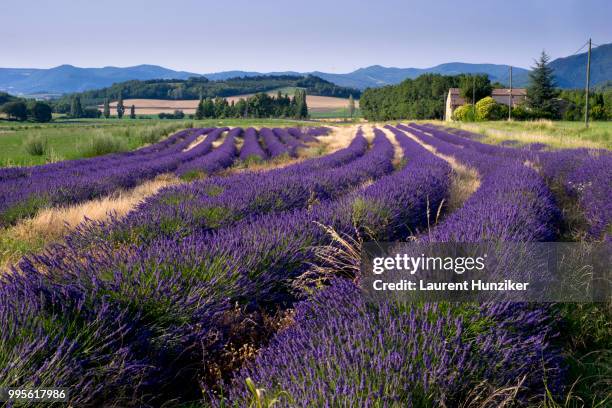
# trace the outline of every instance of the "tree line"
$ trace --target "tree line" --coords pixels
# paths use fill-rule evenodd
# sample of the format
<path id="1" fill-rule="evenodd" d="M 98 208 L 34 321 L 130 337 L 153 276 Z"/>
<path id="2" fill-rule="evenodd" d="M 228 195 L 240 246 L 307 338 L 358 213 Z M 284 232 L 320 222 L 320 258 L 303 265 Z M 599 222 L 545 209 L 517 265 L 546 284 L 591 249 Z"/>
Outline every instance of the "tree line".
<path id="1" fill-rule="evenodd" d="M 296 89 L 293 98 L 278 91 L 276 97 L 268 95 L 267 93 L 258 93 L 246 99 L 242 98 L 235 102 L 234 101 L 228 102 L 227 99 L 219 97 L 214 98 L 200 98 L 194 117 L 196 119 L 219 118 L 266 118 L 271 117 L 303 119 L 308 117 L 308 109 L 306 97 L 306 90 L 302 89 Z"/>
<path id="2" fill-rule="evenodd" d="M 204 77 L 195 77 L 184 80 L 133 80 L 115 84 L 109 87 L 65 96 L 54 102 L 54 111 L 58 113 L 69 113 L 73 98 L 78 96 L 83 106 L 94 107 L 102 103 L 106 98 L 116 98 L 120 96 L 125 99 L 133 98 L 154 99 L 169 99 L 173 100 L 206 98 L 225 97 L 248 94 L 264 93 L 276 89 L 287 87 L 305 88 L 309 95 L 347 97 L 351 94 L 357 98 L 360 94 L 360 90 L 339 86 L 315 76 L 272 75 L 274 76 L 239 77 L 223 80 L 211 81 Z"/>
<path id="3" fill-rule="evenodd" d="M 495 101 L 491 96 L 493 88 L 506 88 L 502 84 L 492 83 L 486 74 L 446 76 L 435 74 L 427 74 L 414 79 L 408 79 L 396 85 L 364 90 L 360 102 L 363 116 L 369 120 L 426 119 L 444 119 L 445 103 L 449 88 L 459 88 L 461 96 L 467 104 L 456 109 L 453 118 L 460 120 L 499 120 L 508 118 L 508 107 Z M 519 120 L 545 118 L 545 119 L 584 120 L 585 90 L 560 90 L 556 87 L 553 70 L 548 66 L 549 57 L 543 52 L 529 75 L 526 102 L 512 108 L 512 117 Z M 601 91 L 590 91 L 590 117 L 594 120 L 603 120 L 612 119 L 612 87 L 603 87 Z"/>
<path id="4" fill-rule="evenodd" d="M 22 121 L 29 120 L 42 123 L 52 121 L 52 108 L 47 102 L 17 98 L 5 93 L 0 93 L 0 113 L 4 113 L 8 118 L 10 120 Z"/>
<path id="5" fill-rule="evenodd" d="M 449 88 L 459 87 L 462 76 L 446 76 L 438 74 L 425 74 L 413 79 L 407 79 L 396 85 L 391 85 L 379 88 L 368 88 L 362 94 L 360 100 L 361 112 L 366 119 L 376 121 L 402 119 L 439 119 L 444 116 L 445 106 L 445 98 Z"/>

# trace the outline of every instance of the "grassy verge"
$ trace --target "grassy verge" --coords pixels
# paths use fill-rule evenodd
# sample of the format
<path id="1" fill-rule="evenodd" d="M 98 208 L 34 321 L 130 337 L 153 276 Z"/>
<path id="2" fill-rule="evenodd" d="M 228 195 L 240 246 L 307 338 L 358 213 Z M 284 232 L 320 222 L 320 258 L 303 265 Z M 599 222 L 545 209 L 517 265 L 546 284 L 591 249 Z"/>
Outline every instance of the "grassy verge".
<path id="1" fill-rule="evenodd" d="M 486 137 L 482 141 L 486 143 L 498 144 L 506 140 L 515 140 L 519 146 L 532 143 L 542 143 L 556 149 L 585 147 L 590 148 L 599 148 L 612 149 L 612 122 L 607 121 L 592 122 L 588 129 L 584 127 L 584 123 L 580 122 L 556 121 L 514 121 L 510 122 L 504 121 L 495 121 L 471 123 L 438 121 L 428 121 L 442 126 L 453 127 L 482 134 Z"/>
<path id="2" fill-rule="evenodd" d="M 324 118 L 328 118 L 345 119 L 349 120 L 350 116 L 348 111 L 348 107 L 344 108 L 340 108 L 332 110 L 318 111 L 311 111 L 310 115 L 313 119 Z M 354 119 L 361 118 L 361 112 L 359 108 L 356 108 L 353 117 Z"/>
<path id="3" fill-rule="evenodd" d="M 175 131 L 190 126 L 192 122 L 182 121 L 175 121 L 169 122 L 138 120 L 131 121 L 127 120 L 120 121 L 116 120 L 99 121 L 78 120 L 80 121 L 61 121 L 45 124 L 23 123 L 0 121 L 0 167 L 11 166 L 27 166 L 94 156 L 112 152 L 130 150 L 155 142 Z"/>
<path id="4" fill-rule="evenodd" d="M 222 119 L 194 121 L 190 120 L 130 119 L 85 119 L 71 120 L 56 118 L 54 122 L 46 124 L 40 124 L 25 122 L 0 121 L 0 167 L 13 166 L 29 166 L 93 156 L 120 151 L 132 150 L 147 144 L 153 143 L 174 132 L 187 127 L 236 126 L 248 127 L 279 126 L 299 126 L 318 125 L 310 121 L 300 121 L 280 119 Z"/>

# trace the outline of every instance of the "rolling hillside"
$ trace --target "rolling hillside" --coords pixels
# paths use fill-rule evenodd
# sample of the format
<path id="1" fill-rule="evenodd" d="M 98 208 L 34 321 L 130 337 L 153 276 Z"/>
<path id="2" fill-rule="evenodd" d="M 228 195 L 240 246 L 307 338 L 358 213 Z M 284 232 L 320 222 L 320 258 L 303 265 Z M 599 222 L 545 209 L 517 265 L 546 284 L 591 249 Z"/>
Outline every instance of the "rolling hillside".
<path id="1" fill-rule="evenodd" d="M 555 71 L 558 86 L 564 88 L 570 88 L 583 87 L 586 81 L 586 71 L 587 59 L 584 54 L 577 54 L 577 55 L 556 59 L 549 64 Z M 597 47 L 592 49 L 591 62 L 591 83 L 595 86 L 612 80 L 612 43 Z"/>
<path id="2" fill-rule="evenodd" d="M 184 79 L 200 75 L 181 71 L 175 71 L 155 65 L 141 65 L 123 68 L 115 67 L 91 68 L 82 68 L 69 65 L 62 65 L 57 67 L 46 69 L 0 68 L 0 90 L 16 94 L 53 93 L 59 94 L 77 92 L 106 87 L 115 83 L 135 79 L 143 80 L 154 79 Z"/>
<path id="3" fill-rule="evenodd" d="M 314 76 L 298 76 L 280 75 L 275 76 L 241 77 L 222 80 L 209 80 L 203 77 L 192 77 L 186 80 L 155 80 L 141 81 L 133 80 L 114 84 L 109 87 L 87 91 L 78 94 L 84 106 L 100 105 L 107 98 L 114 100 L 121 94 L 124 99 L 179 100 L 198 100 L 200 96 L 205 98 L 224 97 L 232 97 L 263 92 L 269 92 L 293 88 L 304 88 L 308 95 L 341 98 L 348 98 L 350 94 L 357 98 L 361 95 L 358 89 L 342 87 Z M 70 105 L 73 96 L 69 94 L 56 101 L 56 104 L 66 107 Z"/>
<path id="4" fill-rule="evenodd" d="M 134 104 L 137 115 L 155 115 L 161 113 L 171 113 L 176 110 L 180 110 L 187 114 L 194 114 L 199 100 L 170 100 L 148 99 L 125 99 L 124 104 L 128 107 Z M 327 113 L 337 111 L 337 110 L 347 108 L 349 101 L 345 98 L 322 96 L 307 95 L 307 102 L 310 113 Z M 252 94 L 246 94 L 227 97 L 228 102 L 236 102 L 240 99 L 252 96 Z M 110 102 L 111 114 L 116 115 L 116 107 L 117 101 Z M 356 108 L 360 107 L 357 99 L 355 102 Z M 275 90 L 267 93 L 275 96 Z M 99 105 L 98 108 L 103 110 L 103 106 Z"/>
<path id="5" fill-rule="evenodd" d="M 213 81 L 221 81 L 238 77 L 255 77 L 264 75 L 283 76 L 298 76 L 313 75 L 339 86 L 361 89 L 399 83 L 408 78 L 413 79 L 425 73 L 437 73 L 447 75 L 454 75 L 464 73 L 487 73 L 491 80 L 506 84 L 508 80 L 508 66 L 495 64 L 477 64 L 457 62 L 450 62 L 427 68 L 399 68 L 376 65 L 358 69 L 352 72 L 340 74 L 315 71 L 304 73 L 292 71 L 263 73 L 259 72 L 234 70 L 200 75 L 195 73 L 176 71 L 153 65 L 142 65 L 131 67 L 80 68 L 69 65 L 64 65 L 49 69 L 0 68 L 0 90 L 14 94 L 54 93 L 59 94 L 77 92 L 108 87 L 116 83 L 132 80 L 171 79 L 184 80 L 191 77 L 204 77 Z M 579 88 L 584 86 L 585 79 L 586 53 L 553 60 L 550 65 L 555 71 L 558 85 L 563 88 Z M 612 79 L 612 43 L 593 48 L 591 71 L 593 86 Z M 528 78 L 528 69 L 513 67 L 513 85 L 518 86 L 526 86 Z"/>

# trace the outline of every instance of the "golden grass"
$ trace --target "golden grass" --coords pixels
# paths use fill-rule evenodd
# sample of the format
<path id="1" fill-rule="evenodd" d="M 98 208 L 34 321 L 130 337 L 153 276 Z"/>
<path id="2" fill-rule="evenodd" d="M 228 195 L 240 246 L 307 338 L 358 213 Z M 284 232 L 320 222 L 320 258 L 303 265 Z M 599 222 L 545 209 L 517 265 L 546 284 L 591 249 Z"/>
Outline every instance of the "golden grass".
<path id="1" fill-rule="evenodd" d="M 596 129 L 600 124 L 593 124 L 589 130 L 579 128 L 580 124 L 573 123 L 569 125 L 565 122 L 556 122 L 548 120 L 537 120 L 539 121 L 516 122 L 486 122 L 476 123 L 454 122 L 428 121 L 438 125 L 462 129 L 483 135 L 482 143 L 497 144 L 507 140 L 515 140 L 522 145 L 534 143 L 542 143 L 556 149 L 591 148 L 595 149 L 602 148 L 609 148 L 609 144 L 603 137 L 599 140 L 588 140 L 589 134 L 597 132 L 606 132 L 604 127 L 600 130 Z"/>
<path id="2" fill-rule="evenodd" d="M 316 137 L 319 141 L 327 146 L 328 153 L 332 153 L 337 150 L 345 148 L 348 146 L 355 136 L 358 128 L 358 126 L 350 126 L 336 127 L 338 126 L 330 127 L 332 129 L 330 133 L 324 136 Z"/>
<path id="3" fill-rule="evenodd" d="M 409 132 L 404 132 L 411 138 L 433 154 L 448 162 L 453 170 L 453 176 L 451 182 L 450 195 L 448 205 L 448 211 L 453 211 L 461 207 L 466 200 L 480 187 L 480 180 L 478 172 L 473 168 L 466 166 L 458 161 L 452 156 L 445 155 L 439 152 L 432 146 L 423 142 L 419 139 Z"/>
<path id="4" fill-rule="evenodd" d="M 403 159 L 403 151 L 397 140 L 397 139 L 393 133 L 389 130 L 383 127 L 378 128 L 383 131 L 386 135 L 393 145 L 394 149 L 394 156 L 393 163 L 396 168 L 402 161 Z M 375 127 L 371 125 L 373 129 Z"/>
<path id="5" fill-rule="evenodd" d="M 225 140 L 226 136 L 227 136 L 227 132 L 223 132 L 212 144 L 213 149 L 215 149 L 222 145 Z"/>
<path id="6" fill-rule="evenodd" d="M 198 145 L 203 142 L 206 137 L 206 135 L 201 135 L 197 137 L 187 148 L 183 149 L 183 152 L 186 152 L 192 149 Z"/>
<path id="7" fill-rule="evenodd" d="M 96 221 L 107 221 L 112 213 L 119 218 L 124 216 L 146 198 L 156 193 L 162 188 L 177 184 L 181 181 L 173 175 L 163 174 L 130 190 L 119 191 L 105 197 L 69 206 L 44 209 L 32 218 L 21 221 L 16 225 L 1 232 L 3 237 L 0 241 L 0 271 L 7 268 L 27 253 L 41 250 L 47 245 L 60 241 L 69 231 L 73 230 L 87 218 Z"/>

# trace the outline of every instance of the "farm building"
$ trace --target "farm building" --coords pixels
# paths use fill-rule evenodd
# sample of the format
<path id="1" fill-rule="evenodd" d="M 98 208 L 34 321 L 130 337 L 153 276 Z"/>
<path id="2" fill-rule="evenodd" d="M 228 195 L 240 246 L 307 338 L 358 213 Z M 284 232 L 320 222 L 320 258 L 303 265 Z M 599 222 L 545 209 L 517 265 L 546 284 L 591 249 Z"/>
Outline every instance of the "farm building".
<path id="1" fill-rule="evenodd" d="M 511 99 L 512 97 L 512 107 L 523 103 L 526 99 L 526 88 L 515 88 L 511 90 L 507 88 L 501 88 L 499 89 L 492 89 L 492 96 L 497 102 L 508 106 L 510 102 L 510 92 L 512 92 Z M 460 88 L 450 88 L 446 99 L 445 120 L 451 120 L 452 114 L 456 108 L 466 103 L 464 99 L 460 95 Z"/>

